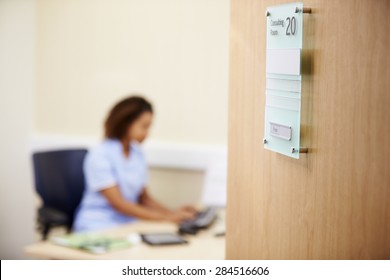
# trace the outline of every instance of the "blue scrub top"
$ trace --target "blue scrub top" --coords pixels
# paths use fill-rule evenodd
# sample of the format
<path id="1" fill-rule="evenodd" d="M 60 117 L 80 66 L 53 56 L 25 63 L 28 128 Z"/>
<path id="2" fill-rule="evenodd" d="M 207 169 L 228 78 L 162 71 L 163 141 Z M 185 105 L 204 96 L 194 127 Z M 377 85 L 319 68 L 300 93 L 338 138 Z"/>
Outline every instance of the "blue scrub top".
<path id="1" fill-rule="evenodd" d="M 138 143 L 130 143 L 130 153 L 128 158 L 124 157 L 122 144 L 119 140 L 107 139 L 98 146 L 89 152 L 84 161 L 84 170 L 86 186 L 81 203 L 77 210 L 73 227 L 74 231 L 78 232 L 98 230 L 116 226 L 134 221 L 135 218 L 121 214 L 112 207 L 104 196 L 99 191 L 117 185 L 121 193 L 126 200 L 130 202 L 137 203 L 140 195 L 144 188 L 147 180 L 147 165 L 142 151 Z"/>

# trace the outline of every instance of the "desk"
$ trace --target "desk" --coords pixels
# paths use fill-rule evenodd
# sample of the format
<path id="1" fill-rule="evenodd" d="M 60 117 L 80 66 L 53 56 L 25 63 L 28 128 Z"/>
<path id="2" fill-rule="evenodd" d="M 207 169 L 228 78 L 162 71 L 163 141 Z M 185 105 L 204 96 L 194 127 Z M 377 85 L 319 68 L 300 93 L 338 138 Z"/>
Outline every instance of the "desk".
<path id="1" fill-rule="evenodd" d="M 209 229 L 200 231 L 196 236 L 189 235 L 185 237 L 190 243 L 183 245 L 161 246 L 149 246 L 143 242 L 127 249 L 114 251 L 103 254 L 93 254 L 79 250 L 56 245 L 49 241 L 43 241 L 27 246 L 24 250 L 26 254 L 35 258 L 46 259 L 127 259 L 141 260 L 152 259 L 224 259 L 225 257 L 225 237 L 215 237 L 215 233 L 224 231 L 225 219 L 225 212 L 221 210 L 218 214 L 218 218 L 215 222 Z M 131 224 L 125 225 L 109 230 L 101 231 L 101 233 L 107 236 L 118 237 L 123 237 L 133 233 L 173 232 L 177 232 L 177 225 L 169 223 L 139 221 Z"/>

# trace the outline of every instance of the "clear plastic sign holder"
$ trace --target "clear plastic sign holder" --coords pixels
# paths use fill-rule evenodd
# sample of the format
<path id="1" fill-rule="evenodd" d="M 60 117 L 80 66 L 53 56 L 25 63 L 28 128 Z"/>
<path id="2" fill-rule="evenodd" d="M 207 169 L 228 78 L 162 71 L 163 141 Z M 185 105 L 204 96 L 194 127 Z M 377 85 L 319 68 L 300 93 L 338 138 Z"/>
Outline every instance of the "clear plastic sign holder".
<path id="1" fill-rule="evenodd" d="M 301 67 L 303 24 L 303 13 L 311 13 L 310 8 L 303 8 L 303 3 L 291 3 L 287 4 L 269 7 L 266 9 L 267 28 L 266 63 L 266 91 L 264 137 L 264 148 L 299 160 L 300 153 L 306 153 L 309 149 L 300 147 L 301 86 L 302 78 L 301 71 Z"/>

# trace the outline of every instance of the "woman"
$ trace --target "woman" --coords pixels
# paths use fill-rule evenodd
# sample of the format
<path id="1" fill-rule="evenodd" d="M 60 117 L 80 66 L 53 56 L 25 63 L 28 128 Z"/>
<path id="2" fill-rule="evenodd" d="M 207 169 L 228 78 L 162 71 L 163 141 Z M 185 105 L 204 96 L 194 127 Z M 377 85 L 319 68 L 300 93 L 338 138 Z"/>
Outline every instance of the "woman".
<path id="1" fill-rule="evenodd" d="M 145 185 L 147 180 L 147 167 L 144 156 L 139 145 L 147 136 L 153 117 L 152 105 L 142 97 L 133 96 L 125 99 L 116 104 L 111 110 L 105 122 L 105 133 L 106 139 L 98 146 L 87 154 L 84 164 L 84 172 L 86 180 L 86 188 L 83 198 L 76 215 L 74 225 L 74 230 L 79 232 L 97 230 L 116 226 L 139 219 L 159 221 L 168 221 L 178 223 L 184 220 L 194 218 L 196 211 L 193 207 L 189 206 L 173 211 L 165 207 L 151 197 Z"/>

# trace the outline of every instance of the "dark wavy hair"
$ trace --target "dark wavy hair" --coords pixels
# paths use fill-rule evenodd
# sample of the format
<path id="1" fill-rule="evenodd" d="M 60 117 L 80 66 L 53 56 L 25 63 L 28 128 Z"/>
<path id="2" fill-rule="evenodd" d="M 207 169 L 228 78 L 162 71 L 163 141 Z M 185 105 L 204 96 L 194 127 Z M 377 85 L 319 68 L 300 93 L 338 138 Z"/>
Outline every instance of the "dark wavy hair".
<path id="1" fill-rule="evenodd" d="M 104 127 L 105 127 L 105 137 L 112 139 L 123 139 L 127 132 L 128 128 L 141 114 L 145 112 L 149 112 L 153 113 L 153 109 L 151 103 L 147 101 L 147 100 L 140 96 L 130 96 L 118 102 L 110 111 L 106 119 Z"/>

